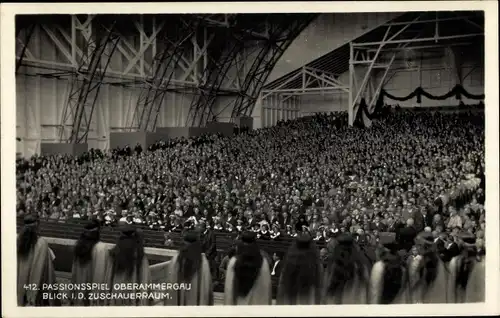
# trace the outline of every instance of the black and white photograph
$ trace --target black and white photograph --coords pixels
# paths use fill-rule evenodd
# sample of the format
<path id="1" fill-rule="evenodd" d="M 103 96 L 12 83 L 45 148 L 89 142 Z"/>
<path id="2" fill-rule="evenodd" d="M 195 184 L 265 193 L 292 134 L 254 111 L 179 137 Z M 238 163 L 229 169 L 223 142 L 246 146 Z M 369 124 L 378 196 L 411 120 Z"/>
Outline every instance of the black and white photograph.
<path id="1" fill-rule="evenodd" d="M 306 314 L 310 305 L 413 305 L 411 312 L 426 304 L 484 306 L 496 297 L 487 288 L 486 272 L 498 286 L 498 93 L 489 97 L 486 56 L 491 53 L 498 63 L 498 49 L 489 52 L 486 45 L 487 6 L 428 11 L 426 5 L 398 11 L 363 11 L 362 1 L 355 12 L 289 11 L 216 13 L 219 4 L 213 2 L 211 11 L 196 13 L 196 5 L 183 12 L 169 11 L 164 3 L 153 12 L 99 12 L 99 4 L 93 5 L 97 12 L 16 11 L 10 31 L 16 40 L 9 52 L 8 82 L 12 105 L 2 104 L 2 249 L 9 247 L 9 292 L 14 307 L 145 307 L 236 306 L 259 305 L 271 308 L 294 304 Z M 4 162 L 9 164 L 12 180 L 4 181 Z M 66 315 L 86 315 L 87 308 L 75 311 L 66 308 Z M 247 307 L 235 308 L 231 313 L 247 314 Z M 494 76 L 498 85 L 498 64 Z"/>

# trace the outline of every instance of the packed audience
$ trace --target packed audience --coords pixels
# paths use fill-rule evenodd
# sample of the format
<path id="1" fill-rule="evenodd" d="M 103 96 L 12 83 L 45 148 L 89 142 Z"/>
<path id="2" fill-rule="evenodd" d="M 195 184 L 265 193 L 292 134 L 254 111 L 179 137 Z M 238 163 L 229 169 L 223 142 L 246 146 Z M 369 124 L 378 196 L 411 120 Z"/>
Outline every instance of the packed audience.
<path id="1" fill-rule="evenodd" d="M 459 232 L 473 233 L 480 242 L 484 242 L 485 217 L 484 202 L 484 112 L 427 113 L 397 110 L 378 120 L 369 128 L 348 127 L 346 114 L 321 114 L 280 123 L 273 127 L 246 132 L 230 137 L 209 135 L 188 139 L 161 141 L 144 150 L 138 145 L 106 152 L 92 150 L 80 157 L 59 156 L 37 156 L 17 161 L 17 215 L 37 213 L 44 219 L 61 222 L 71 219 L 88 219 L 97 217 L 102 223 L 112 226 L 120 221 L 144 225 L 152 229 L 167 231 L 181 231 L 203 223 L 214 231 L 237 233 L 248 229 L 256 231 L 259 239 L 277 240 L 307 231 L 318 241 L 326 241 L 342 232 L 351 232 L 362 242 L 375 244 L 392 232 L 403 242 L 407 238 L 410 245 L 418 232 L 430 232 L 446 246 L 450 246 Z"/>

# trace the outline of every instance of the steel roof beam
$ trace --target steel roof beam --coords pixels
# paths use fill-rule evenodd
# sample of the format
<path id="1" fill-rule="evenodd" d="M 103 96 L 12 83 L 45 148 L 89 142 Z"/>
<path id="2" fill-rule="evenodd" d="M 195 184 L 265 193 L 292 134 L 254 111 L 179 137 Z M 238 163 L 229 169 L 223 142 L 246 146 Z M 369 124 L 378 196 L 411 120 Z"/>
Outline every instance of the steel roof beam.
<path id="1" fill-rule="evenodd" d="M 207 80 L 198 88 L 199 93 L 198 97 L 193 99 L 192 103 L 191 103 L 186 122 L 186 126 L 203 126 L 208 121 L 210 116 L 214 117 L 212 110 L 213 105 L 215 101 L 223 83 L 227 77 L 227 73 L 234 62 L 236 55 L 243 49 L 243 42 L 234 38 L 234 31 L 229 27 L 226 31 L 226 35 L 225 39 L 217 39 L 218 43 L 216 43 L 223 47 L 219 50 L 220 56 L 215 58 L 214 64 L 204 70 L 203 76 Z"/>
<path id="2" fill-rule="evenodd" d="M 437 20 L 438 22 L 453 21 L 464 20 L 472 18 L 477 18 L 477 16 L 472 16 L 468 15 L 470 16 L 462 16 L 446 18 L 442 18 L 438 17 L 439 18 L 420 20 L 412 22 L 412 24 L 416 24 L 435 23 Z M 383 26 L 394 26 L 405 25 L 411 22 L 409 21 L 403 21 L 401 22 L 389 22 L 384 24 Z"/>
<path id="3" fill-rule="evenodd" d="M 36 24 L 32 23 L 29 27 L 25 29 L 25 35 L 23 40 L 22 42 L 19 38 L 20 30 L 17 31 L 16 37 L 20 43 L 21 43 L 22 47 L 21 51 L 16 61 L 16 74 L 22 64 L 23 59 L 27 53 L 30 54 L 28 50 L 28 45 L 33 34 L 35 29 Z"/>
<path id="4" fill-rule="evenodd" d="M 296 37 L 316 16 L 313 14 L 303 16 L 299 19 L 293 16 L 291 20 L 286 19 L 277 24 L 275 28 L 270 27 L 270 39 L 281 39 L 277 42 L 268 41 L 267 46 L 260 53 L 260 57 L 255 60 L 245 79 L 245 83 L 243 89 L 247 96 L 239 96 L 235 103 L 231 117 L 233 121 L 236 117 L 243 116 L 250 116 L 266 80 L 278 60 Z"/>
<path id="5" fill-rule="evenodd" d="M 406 39 L 387 41 L 366 42 L 364 43 L 353 43 L 354 48 L 355 47 L 372 46 L 384 44 L 385 45 L 395 44 L 412 43 L 429 42 L 431 41 L 450 40 L 467 38 L 484 36 L 484 33 L 473 33 L 471 34 L 454 35 L 448 36 L 428 37 L 424 38 L 410 39 Z"/>
<path id="6" fill-rule="evenodd" d="M 166 34 L 167 30 L 162 34 L 161 39 L 164 44 L 163 49 L 154 56 L 152 66 L 146 78 L 143 79 L 144 86 L 141 90 L 133 115 L 132 120 L 128 125 L 132 131 L 136 127 L 141 131 L 154 131 L 157 123 L 159 114 L 166 94 L 173 81 L 175 70 L 184 54 L 184 44 L 190 40 L 196 33 L 197 23 L 190 20 L 186 22 L 182 19 L 181 23 L 175 33 L 175 38 L 171 38 Z M 152 38 L 156 39 L 159 33 L 153 33 Z M 187 78 L 187 74 L 179 81 L 183 82 Z M 197 63 L 199 59 L 195 59 L 193 63 Z M 193 72 L 190 69 L 189 73 Z"/>
<path id="7" fill-rule="evenodd" d="M 458 43 L 440 44 L 429 45 L 413 46 L 408 46 L 404 48 L 397 47 L 389 48 L 383 48 L 382 51 L 387 52 L 401 51 L 408 50 L 421 50 L 438 48 L 451 47 L 463 46 L 467 46 L 472 44 L 472 42 L 462 42 Z M 374 52 L 377 50 L 375 49 L 369 49 L 366 51 L 370 52 Z"/>
<path id="8" fill-rule="evenodd" d="M 83 49 L 84 55 L 78 63 L 78 67 L 72 74 L 71 86 L 68 100 L 63 110 L 59 132 L 61 141 L 66 141 L 72 143 L 81 143 L 87 141 L 89 131 L 91 131 L 91 125 L 94 109 L 103 80 L 113 54 L 121 37 L 113 32 L 115 21 L 108 30 L 105 25 L 99 25 L 96 35 L 93 30 L 92 16 L 87 16 L 87 19 L 78 30 L 86 42 L 86 46 Z M 66 138 L 66 127 L 71 126 L 70 136 Z M 72 117 L 72 122 L 69 125 L 68 120 Z M 78 19 L 75 15 L 71 19 Z"/>

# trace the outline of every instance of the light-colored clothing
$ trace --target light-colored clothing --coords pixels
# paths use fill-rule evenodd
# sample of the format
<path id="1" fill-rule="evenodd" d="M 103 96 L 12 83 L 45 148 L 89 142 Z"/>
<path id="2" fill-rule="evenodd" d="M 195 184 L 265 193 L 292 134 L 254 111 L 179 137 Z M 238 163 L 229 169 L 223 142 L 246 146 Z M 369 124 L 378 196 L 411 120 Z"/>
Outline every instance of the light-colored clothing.
<path id="1" fill-rule="evenodd" d="M 484 301 L 484 288 L 485 281 L 484 270 L 484 261 L 479 263 L 476 259 L 472 260 L 470 266 L 473 266 L 468 278 L 466 287 L 465 288 L 456 283 L 459 274 L 459 270 L 465 260 L 464 255 L 457 255 L 449 263 L 449 271 L 448 286 L 447 294 L 448 292 L 449 303 L 460 303 Z M 483 294 L 474 296 L 472 294 L 476 289 Z M 476 300 L 478 299 L 483 299 L 483 300 Z"/>
<path id="2" fill-rule="evenodd" d="M 228 255 L 226 255 L 222 260 L 220 266 L 219 265 L 219 270 L 222 279 L 225 279 L 226 275 L 226 272 L 229 262 L 230 259 Z"/>
<path id="3" fill-rule="evenodd" d="M 431 284 L 427 286 L 425 278 L 420 275 L 420 270 L 423 265 L 424 258 L 420 255 L 411 259 L 409 266 L 409 273 L 410 289 L 411 303 L 417 304 L 436 303 L 448 303 L 447 290 L 447 285 L 448 273 L 445 265 L 439 258 L 437 265 L 437 274 L 435 279 Z"/>
<path id="4" fill-rule="evenodd" d="M 462 228 L 463 224 L 462 218 L 458 215 L 456 215 L 451 217 L 450 218 L 447 227 L 448 228 L 452 228 L 450 229 L 457 227 Z"/>
<path id="5" fill-rule="evenodd" d="M 53 284 L 56 282 L 56 278 L 53 263 L 55 257 L 49 246 L 47 241 L 43 237 L 39 237 L 36 243 L 30 252 L 26 257 L 20 258 L 18 255 L 17 264 L 17 298 L 18 306 L 53 306 L 59 303 L 58 301 L 42 299 L 42 293 L 50 291 L 43 291 L 41 286 L 44 284 Z"/>
<path id="6" fill-rule="evenodd" d="M 109 262 L 109 251 L 105 244 L 101 242 L 97 242 L 93 248 L 91 258 L 88 263 L 82 264 L 80 262 L 74 261 L 72 267 L 72 275 L 71 284 L 80 284 L 91 283 L 102 284 L 106 283 L 106 267 Z M 72 297 L 74 306 L 101 306 L 105 305 L 105 300 L 91 299 L 87 296 L 82 299 L 76 296 Z M 85 291 L 75 291 L 75 294 L 81 292 L 88 294 L 92 292 L 92 290 L 87 290 Z"/>
<path id="7" fill-rule="evenodd" d="M 386 265 L 383 261 L 377 261 L 372 268 L 370 279 L 369 304 L 381 304 L 383 288 L 384 288 L 384 278 L 383 278 Z M 408 284 L 405 283 L 405 279 L 403 276 L 401 288 L 391 304 L 406 304 L 410 303 L 410 297 L 408 288 Z"/>
<path id="8" fill-rule="evenodd" d="M 275 262 L 272 269 L 271 274 L 273 276 L 277 275 L 276 274 L 276 268 L 281 261 L 279 260 Z"/>
<path id="9" fill-rule="evenodd" d="M 486 262 L 484 258 L 480 261 L 477 261 L 472 271 L 471 271 L 469 279 L 465 293 L 465 303 L 480 302 L 485 302 L 485 268 Z"/>
<path id="10" fill-rule="evenodd" d="M 213 305 L 213 298 L 212 279 L 209 264 L 205 254 L 202 254 L 201 268 L 195 273 L 190 281 L 186 283 L 186 288 L 180 288 L 177 290 L 173 290 L 169 293 L 170 299 L 164 298 L 164 305 L 177 306 L 204 306 Z M 178 255 L 176 255 L 170 262 L 167 268 L 166 283 L 182 283 L 178 276 L 179 268 Z"/>
<path id="11" fill-rule="evenodd" d="M 272 287 L 270 269 L 269 263 L 264 256 L 263 259 L 260 271 L 254 285 L 247 295 L 244 297 L 239 296 L 235 299 L 234 295 L 233 282 L 235 275 L 234 268 L 236 261 L 236 257 L 232 257 L 229 262 L 226 274 L 225 286 L 224 291 L 225 305 L 272 305 Z"/>

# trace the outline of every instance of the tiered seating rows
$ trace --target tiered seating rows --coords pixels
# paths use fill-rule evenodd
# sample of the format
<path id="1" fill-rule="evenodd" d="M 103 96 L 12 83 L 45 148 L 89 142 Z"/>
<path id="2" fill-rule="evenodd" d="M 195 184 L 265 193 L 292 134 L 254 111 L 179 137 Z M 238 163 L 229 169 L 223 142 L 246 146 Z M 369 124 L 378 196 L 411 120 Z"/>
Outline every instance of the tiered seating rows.
<path id="1" fill-rule="evenodd" d="M 77 240 L 83 230 L 84 223 L 79 220 L 69 220 L 64 223 L 53 221 L 48 221 L 42 220 L 40 227 L 40 235 L 48 237 L 52 237 L 64 239 L 70 239 Z M 153 230 L 146 227 L 142 227 L 146 247 L 165 248 L 165 236 L 166 232 Z M 275 252 L 285 253 L 289 246 L 292 240 L 291 238 L 283 238 L 278 241 L 259 240 L 259 245 L 262 249 L 271 254 Z M 215 232 L 216 242 L 216 246 L 219 253 L 224 253 L 232 246 L 236 238 L 236 234 L 230 233 Z M 101 241 L 108 243 L 114 243 L 119 235 L 117 228 L 111 227 L 104 227 L 101 231 Z M 173 246 L 168 248 L 177 249 L 181 246 L 181 233 L 171 232 L 168 237 L 173 240 Z M 17 229 L 19 230 L 22 225 L 22 218 L 17 218 Z M 318 247 L 323 247 L 321 242 Z"/>

